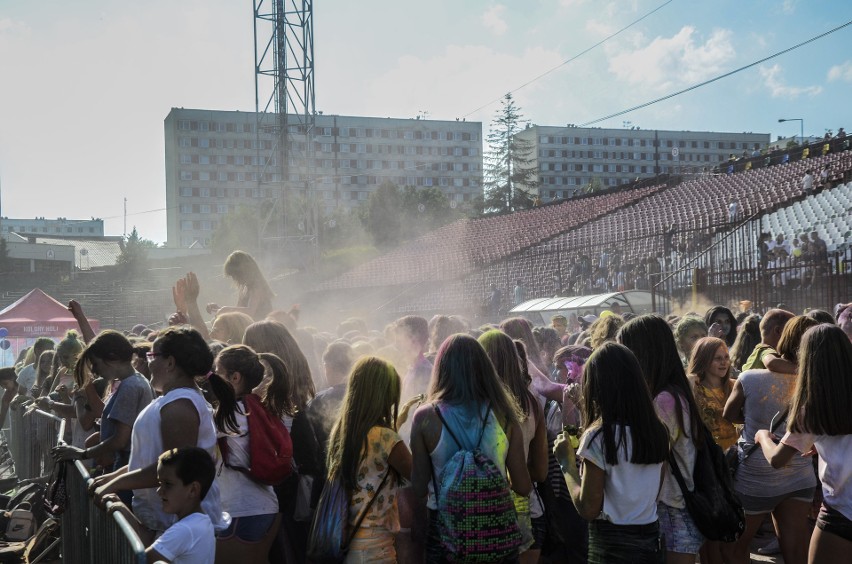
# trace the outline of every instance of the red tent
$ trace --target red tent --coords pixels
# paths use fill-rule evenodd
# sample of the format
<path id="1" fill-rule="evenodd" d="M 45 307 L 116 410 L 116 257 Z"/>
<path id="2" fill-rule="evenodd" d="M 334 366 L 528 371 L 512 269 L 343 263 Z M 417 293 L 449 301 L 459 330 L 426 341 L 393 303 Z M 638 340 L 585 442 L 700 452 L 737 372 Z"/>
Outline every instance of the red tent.
<path id="1" fill-rule="evenodd" d="M 65 306 L 39 289 L 35 289 L 30 292 L 0 312 L 0 328 L 5 328 L 8 332 L 8 338 L 35 338 L 41 336 L 62 338 L 69 329 L 80 331 L 77 322 Z M 90 324 L 95 332 L 99 332 L 99 321 L 90 319 Z"/>

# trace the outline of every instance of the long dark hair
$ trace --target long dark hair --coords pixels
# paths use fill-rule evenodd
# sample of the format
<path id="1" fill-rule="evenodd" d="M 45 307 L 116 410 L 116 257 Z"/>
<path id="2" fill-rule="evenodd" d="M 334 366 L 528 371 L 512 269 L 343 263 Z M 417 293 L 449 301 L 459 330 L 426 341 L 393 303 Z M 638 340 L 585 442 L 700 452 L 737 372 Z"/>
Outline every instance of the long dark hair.
<path id="1" fill-rule="evenodd" d="M 608 341 L 593 352 L 584 366 L 583 389 L 583 426 L 589 431 L 603 434 L 603 453 L 608 464 L 614 465 L 618 463 L 618 448 L 624 449 L 625 456 L 630 455 L 630 462 L 637 464 L 656 464 L 666 460 L 669 450 L 669 442 L 667 430 L 656 414 L 650 393 L 637 359 L 627 347 Z M 628 453 L 626 431 L 628 427 L 631 433 L 632 453 Z M 616 434 L 616 427 L 621 427 L 621 432 Z"/>
<path id="2" fill-rule="evenodd" d="M 790 413 L 797 414 L 790 419 L 789 431 L 834 436 L 852 434 L 852 420 L 849 416 L 849 407 L 852 402 L 852 379 L 849 372 L 852 365 L 852 343 L 842 329 L 834 325 L 821 324 L 806 331 L 800 344 L 798 376 L 792 400 Z"/>
<path id="3" fill-rule="evenodd" d="M 497 375 L 493 364 L 480 344 L 472 337 L 461 333 L 448 337 L 441 346 L 437 354 L 429 387 L 429 402 L 441 401 L 453 404 L 469 405 L 482 403 L 489 404 L 497 417 L 508 426 L 523 420 L 523 413 L 514 397 Z"/>
<path id="4" fill-rule="evenodd" d="M 696 441 L 701 425 L 700 413 L 695 402 L 693 394 L 677 351 L 673 334 L 669 326 L 662 317 L 652 314 L 646 314 L 627 322 L 618 332 L 616 340 L 631 350 L 638 361 L 653 398 L 666 391 L 672 394 L 676 407 L 676 416 L 680 431 L 691 438 L 699 449 L 703 441 Z M 689 414 L 690 430 L 685 428 L 683 413 L 684 401 Z"/>
<path id="5" fill-rule="evenodd" d="M 297 409 L 301 411 L 315 395 L 315 388 L 308 360 L 294 337 L 283 324 L 270 320 L 263 320 L 251 324 L 246 330 L 243 339 L 243 343 L 260 353 L 272 353 L 279 357 L 286 365 L 292 378 L 292 387 Z"/>
<path id="6" fill-rule="evenodd" d="M 259 386 L 266 376 L 269 383 L 260 391 L 261 404 L 271 413 L 279 418 L 286 415 L 292 417 L 296 414 L 290 376 L 286 366 L 280 358 L 270 353 L 257 353 L 251 348 L 245 345 L 233 345 L 223 349 L 217 356 L 217 363 L 220 369 L 225 372 L 225 376 L 238 371 L 245 381 L 245 390 L 247 394 Z"/>
<path id="7" fill-rule="evenodd" d="M 357 362 L 348 378 L 347 388 L 340 411 L 329 438 L 327 463 L 329 479 L 338 475 L 347 491 L 352 492 L 357 486 L 360 465 L 368 449 L 368 437 L 370 429 L 377 426 L 395 429 L 401 391 L 401 383 L 396 369 L 387 361 L 374 357 L 365 357 Z"/>
<path id="8" fill-rule="evenodd" d="M 736 339 L 737 333 L 737 321 L 730 309 L 723 306 L 714 306 L 707 310 L 704 320 L 708 328 L 712 325 L 713 319 L 716 315 L 721 314 L 727 315 L 730 320 L 730 327 L 728 333 L 722 337 L 725 341 L 727 346 L 731 347 Z"/>
<path id="9" fill-rule="evenodd" d="M 134 347 L 124 335 L 114 330 L 104 330 L 93 339 L 78 356 L 74 369 L 74 378 L 79 388 L 87 383 L 93 358 L 98 358 L 105 361 L 131 362 L 134 352 Z"/>
<path id="10" fill-rule="evenodd" d="M 761 338 L 759 325 L 761 319 L 759 315 L 751 314 L 744 319 L 740 325 L 738 333 L 733 345 L 730 350 L 730 355 L 734 369 L 740 370 L 747 360 L 757 345 L 761 342 Z"/>
<path id="11" fill-rule="evenodd" d="M 193 379 L 198 376 L 203 376 L 206 380 L 211 392 L 217 398 L 218 403 L 214 419 L 217 428 L 224 432 L 237 432 L 239 429 L 234 416 L 237 406 L 235 394 L 232 385 L 226 380 L 213 372 L 214 357 L 207 344 L 199 332 L 187 326 L 173 326 L 159 332 L 154 343 L 154 348 L 161 356 L 173 358 L 176 366 L 182 371 L 185 378 Z"/>

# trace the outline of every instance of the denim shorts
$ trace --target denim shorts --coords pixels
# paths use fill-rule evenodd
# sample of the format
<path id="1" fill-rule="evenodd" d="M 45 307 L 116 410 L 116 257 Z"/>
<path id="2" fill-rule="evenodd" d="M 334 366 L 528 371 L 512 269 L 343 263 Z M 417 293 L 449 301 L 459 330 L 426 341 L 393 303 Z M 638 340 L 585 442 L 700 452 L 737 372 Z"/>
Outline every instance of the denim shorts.
<path id="1" fill-rule="evenodd" d="M 688 554 L 697 554 L 705 540 L 686 508 L 680 509 L 671 507 L 659 501 L 657 510 L 661 534 L 665 549 L 669 552 Z"/>
<path id="2" fill-rule="evenodd" d="M 737 493 L 746 515 L 758 515 L 773 512 L 781 502 L 790 499 L 812 503 L 816 489 L 814 486 L 810 488 L 806 488 L 769 497 L 760 497 Z"/>
<path id="3" fill-rule="evenodd" d="M 277 514 L 265 514 L 261 515 L 238 517 L 233 517 L 229 527 L 216 535 L 218 540 L 226 540 L 237 539 L 246 542 L 257 542 L 263 539 L 274 522 L 275 518 Z"/>
<path id="4" fill-rule="evenodd" d="M 656 522 L 644 525 L 618 525 L 602 520 L 595 520 L 589 523 L 588 564 L 662 564 L 665 560 L 665 553 L 662 546 L 659 524 Z"/>
<path id="5" fill-rule="evenodd" d="M 823 502 L 816 524 L 818 528 L 824 532 L 836 535 L 847 541 L 852 542 L 852 521 L 840 512 L 829 507 Z"/>

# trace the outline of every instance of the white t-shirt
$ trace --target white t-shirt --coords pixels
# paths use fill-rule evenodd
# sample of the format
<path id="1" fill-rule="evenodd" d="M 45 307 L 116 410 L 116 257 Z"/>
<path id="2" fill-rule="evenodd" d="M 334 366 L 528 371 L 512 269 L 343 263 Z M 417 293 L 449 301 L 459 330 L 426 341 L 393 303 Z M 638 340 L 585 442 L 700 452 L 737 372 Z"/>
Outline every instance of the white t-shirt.
<path id="1" fill-rule="evenodd" d="M 272 486 L 262 484 L 250 478 L 247 474 L 224 465 L 221 459 L 217 461 L 219 467 L 218 478 L 222 509 L 229 513 L 231 517 L 240 517 L 273 514 L 278 513 L 278 500 Z M 229 453 L 228 462 L 231 466 L 246 468 L 250 467 L 250 449 L 247 416 L 243 413 L 246 409 L 242 399 L 238 404 L 243 412 L 237 411 L 235 417 L 239 430 L 237 434 L 218 433 L 218 437 L 227 437 Z"/>
<path id="2" fill-rule="evenodd" d="M 818 468 L 825 504 L 841 513 L 848 519 L 852 520 L 852 453 L 852 435 L 840 435 L 834 436 L 787 432 L 781 442 L 803 453 L 808 452 L 814 445 L 819 455 Z"/>
<path id="3" fill-rule="evenodd" d="M 644 525 L 657 521 L 657 496 L 660 489 L 660 481 L 663 463 L 651 464 L 636 464 L 629 462 L 632 452 L 632 436 L 628 433 L 627 439 L 627 453 L 622 447 L 617 450 L 617 464 L 611 465 L 606 462 L 603 446 L 603 434 L 597 426 L 585 431 L 581 437 L 577 455 L 605 471 L 604 495 L 602 511 L 600 518 L 617 525 Z M 618 426 L 616 430 L 616 444 L 625 428 Z"/>
<path id="4" fill-rule="evenodd" d="M 206 450 L 216 460 L 216 430 L 213 419 L 211 407 L 207 404 L 199 390 L 194 388 L 177 388 L 153 400 L 138 416 L 133 426 L 131 438 L 131 451 L 128 466 L 129 471 L 144 468 L 156 462 L 164 450 L 161 431 L 161 418 L 160 411 L 165 405 L 180 399 L 190 399 L 199 414 L 199 424 L 197 446 Z M 174 521 L 174 516 L 163 512 L 161 499 L 153 488 L 134 490 L 132 510 L 144 526 L 155 531 L 165 531 Z M 229 526 L 230 518 L 226 515 L 222 515 L 218 482 L 215 478 L 201 505 L 216 530 L 224 530 Z"/>
<path id="5" fill-rule="evenodd" d="M 208 516 L 202 513 L 192 513 L 171 526 L 153 543 L 152 548 L 173 564 L 209 564 L 215 561 L 215 539 L 213 526 Z"/>
<path id="6" fill-rule="evenodd" d="M 35 384 L 37 376 L 37 371 L 34 363 L 23 368 L 17 375 L 17 385 L 24 387 L 27 396 L 31 396 L 30 390 Z"/>

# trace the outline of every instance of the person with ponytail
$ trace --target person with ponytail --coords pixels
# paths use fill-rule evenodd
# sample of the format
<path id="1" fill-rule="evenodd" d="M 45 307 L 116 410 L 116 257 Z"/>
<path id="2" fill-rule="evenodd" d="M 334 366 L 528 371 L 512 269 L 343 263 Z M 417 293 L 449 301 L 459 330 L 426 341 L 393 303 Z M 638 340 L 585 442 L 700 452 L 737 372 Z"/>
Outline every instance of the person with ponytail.
<path id="1" fill-rule="evenodd" d="M 388 362 L 375 357 L 365 357 L 355 365 L 348 379 L 347 389 L 339 415 L 330 435 L 327 463 L 329 481 L 337 476 L 349 496 L 349 523 L 352 527 L 363 512 L 367 511 L 354 535 L 345 562 L 397 563 L 394 539 L 400 527 L 397 494 L 401 480 L 410 478 L 412 466 L 412 455 L 396 430 L 401 390 L 401 381 L 395 368 Z"/>
<path id="2" fill-rule="evenodd" d="M 260 395 L 261 404 L 271 414 L 280 419 L 286 416 L 291 417 L 295 414 L 290 375 L 282 360 L 274 354 L 268 353 L 257 354 L 253 349 L 245 345 L 232 345 L 219 352 L 215 364 L 215 372 L 231 385 L 237 402 L 229 405 L 220 404 L 216 411 L 218 438 L 227 442 L 228 460 L 217 460 L 219 466 L 218 477 L 222 494 L 222 507 L 232 518 L 230 527 L 218 535 L 218 552 L 228 549 L 222 545 L 230 541 L 259 542 L 264 538 L 273 524 L 279 511 L 278 499 L 273 487 L 256 481 L 238 468 L 250 468 L 250 439 L 246 405 L 243 398 L 259 385 L 265 378 L 268 382 Z"/>
<path id="3" fill-rule="evenodd" d="M 138 415 L 153 399 L 153 392 L 147 380 L 135 370 L 132 364 L 134 348 L 124 335 L 115 331 L 107 330 L 96 336 L 78 357 L 75 369 L 75 378 L 85 393 L 74 395 L 74 406 L 78 419 L 84 419 L 87 413 L 93 411 L 90 394 L 93 387 L 88 385 L 90 374 L 101 377 L 110 385 L 117 380 L 120 384 L 115 392 L 109 395 L 101 414 L 100 442 L 95 446 L 84 449 L 69 445 L 61 445 L 54 448 L 52 453 L 55 460 L 95 459 L 105 458 L 111 461 L 107 468 L 110 472 L 126 465 L 130 457 L 130 442 L 132 427 Z M 130 499 L 130 491 L 121 498 L 127 503 Z"/>
<path id="4" fill-rule="evenodd" d="M 231 384 L 212 372 L 214 358 L 203 338 L 196 330 L 184 326 L 169 328 L 159 333 L 148 355 L 152 388 L 162 394 L 151 402 L 138 416 L 132 428 L 130 457 L 127 465 L 95 479 L 90 486 L 100 504 L 117 491 L 132 489 L 134 494 L 132 505 L 133 512 L 144 526 L 142 542 L 149 544 L 156 535 L 165 531 L 175 518 L 163 511 L 162 501 L 157 493 L 157 460 L 164 451 L 187 446 L 198 446 L 216 457 L 217 427 L 236 430 L 236 423 L 232 420 L 228 421 L 226 415 L 236 410 L 236 399 Z M 201 507 L 210 518 L 215 530 L 224 530 L 228 525 L 228 516 L 222 514 L 218 484 L 215 480 Z M 220 402 L 215 424 L 211 407 L 206 402 L 195 381 L 196 376 L 203 376 Z"/>

